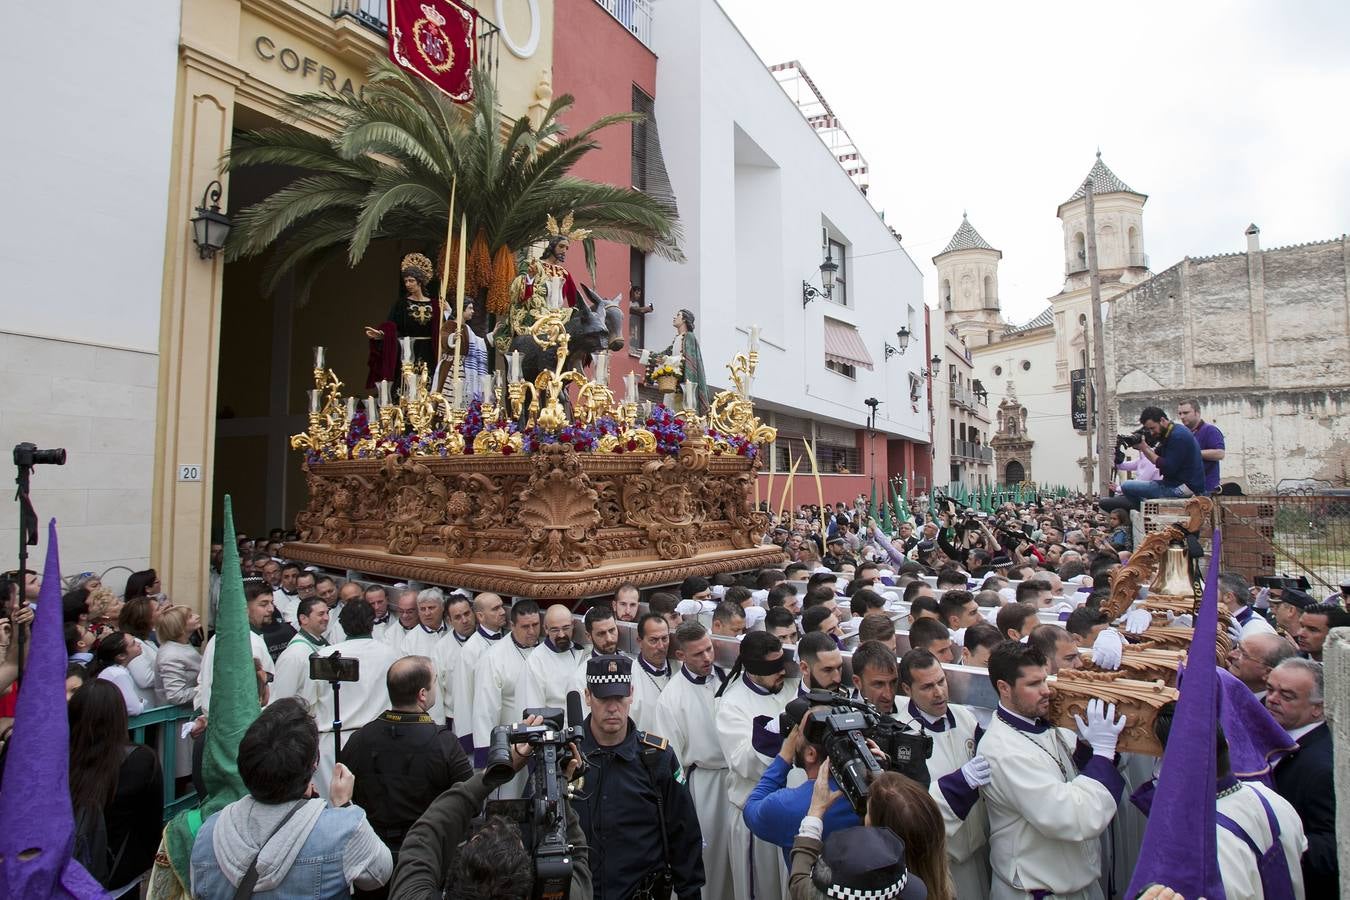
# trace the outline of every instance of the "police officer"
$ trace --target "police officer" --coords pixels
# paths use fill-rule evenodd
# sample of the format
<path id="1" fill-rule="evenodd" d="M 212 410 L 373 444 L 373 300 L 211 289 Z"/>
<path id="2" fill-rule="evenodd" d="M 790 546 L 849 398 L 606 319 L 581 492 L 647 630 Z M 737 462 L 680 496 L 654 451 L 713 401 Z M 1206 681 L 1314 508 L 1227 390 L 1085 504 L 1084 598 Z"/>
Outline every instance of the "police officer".
<path id="1" fill-rule="evenodd" d="M 672 890 L 679 899 L 698 898 L 704 882 L 701 830 L 679 763 L 664 738 L 638 730 L 629 716 L 632 699 L 632 660 L 622 655 L 598 655 L 587 661 L 585 699 L 590 711 L 584 723 L 581 750 L 588 764 L 584 784 L 573 804 L 588 842 L 595 900 L 620 900 L 669 897 Z"/>

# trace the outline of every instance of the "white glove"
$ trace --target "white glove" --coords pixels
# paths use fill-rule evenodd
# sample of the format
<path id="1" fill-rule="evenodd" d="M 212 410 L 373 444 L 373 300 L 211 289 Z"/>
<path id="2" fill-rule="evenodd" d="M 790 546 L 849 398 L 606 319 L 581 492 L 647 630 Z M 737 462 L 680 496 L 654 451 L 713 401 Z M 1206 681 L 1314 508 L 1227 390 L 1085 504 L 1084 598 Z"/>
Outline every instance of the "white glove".
<path id="1" fill-rule="evenodd" d="M 1133 634 L 1141 634 L 1152 625 L 1152 615 L 1148 610 L 1141 608 L 1132 609 L 1124 618 L 1123 625 L 1126 632 Z"/>
<path id="2" fill-rule="evenodd" d="M 1188 613 L 1177 615 L 1170 612 L 1167 613 L 1169 626 L 1186 627 L 1193 627 L 1193 616 Z"/>
<path id="3" fill-rule="evenodd" d="M 649 349 L 644 349 L 640 351 L 639 360 L 640 364 L 646 365 L 650 358 L 651 353 Z"/>
<path id="4" fill-rule="evenodd" d="M 987 760 L 981 755 L 976 755 L 960 768 L 962 775 L 969 786 L 973 789 L 990 784 L 991 779 L 991 767 Z"/>
<path id="5" fill-rule="evenodd" d="M 1114 704 L 1105 704 L 1101 699 L 1093 699 L 1088 702 L 1086 722 L 1082 717 L 1074 716 L 1079 734 L 1092 748 L 1095 755 L 1110 757 L 1114 755 L 1119 736 L 1125 727 L 1126 719 L 1122 714 L 1117 720 Z"/>
<path id="6" fill-rule="evenodd" d="M 1108 627 L 1102 630 L 1095 641 L 1092 650 L 1092 661 L 1099 668 L 1106 670 L 1114 670 L 1119 669 L 1122 659 L 1124 640 L 1117 631 Z"/>

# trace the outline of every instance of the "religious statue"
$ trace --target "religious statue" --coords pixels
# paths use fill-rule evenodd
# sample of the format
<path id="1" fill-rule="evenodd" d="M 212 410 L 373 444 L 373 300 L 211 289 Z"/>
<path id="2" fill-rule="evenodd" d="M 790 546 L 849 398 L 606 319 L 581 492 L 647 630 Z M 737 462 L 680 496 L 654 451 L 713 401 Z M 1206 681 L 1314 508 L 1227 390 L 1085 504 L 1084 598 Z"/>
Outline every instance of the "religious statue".
<path id="1" fill-rule="evenodd" d="M 422 253 L 410 253 L 403 258 L 400 269 L 404 296 L 394 303 L 385 321 L 378 326 L 364 326 L 369 342 L 367 389 L 374 388 L 379 381 L 391 381 L 396 393 L 402 386 L 399 372 L 403 362 L 399 339 L 405 337 L 412 338 L 413 363 L 426 363 L 428 372 L 434 371 L 439 354 L 441 317 L 438 313 L 436 300 L 423 292 L 435 273 L 431 261 Z"/>
<path id="2" fill-rule="evenodd" d="M 432 390 L 449 396 L 453 394 L 453 366 L 456 342 L 459 342 L 461 371 L 466 379 L 465 400 L 483 400 L 482 380 L 487 371 L 487 346 L 485 340 L 474 332 L 470 326 L 475 312 L 474 301 L 466 297 L 464 301 L 464 324 L 459 327 L 454 317 L 454 310 L 448 307 L 445 313 L 441 354 L 432 381 Z"/>
<path id="3" fill-rule="evenodd" d="M 564 318 L 570 317 L 570 309 L 576 306 L 578 293 L 576 285 L 564 264 L 572 241 L 584 240 L 591 232 L 585 229 L 573 229 L 573 216 L 569 211 L 560 225 L 551 214 L 547 216 L 546 224 L 549 236 L 546 247 L 540 257 L 530 259 L 525 272 L 512 281 L 509 291 L 510 305 L 507 321 L 498 325 L 494 335 L 494 346 L 501 355 L 508 353 L 513 339 L 521 334 L 527 333 L 539 316 L 549 309 L 569 309 Z"/>
<path id="4" fill-rule="evenodd" d="M 701 414 L 707 412 L 711 399 L 699 343 L 694 333 L 694 315 L 689 309 L 681 309 L 675 315 L 672 323 L 675 329 L 675 336 L 671 344 L 658 354 L 643 349 L 640 362 L 648 366 L 649 378 L 660 386 L 664 379 L 673 376 L 675 385 L 678 389 L 688 382 L 694 384 L 697 410 Z M 672 398 L 668 397 L 665 404 L 670 405 Z M 675 391 L 663 391 L 670 396 Z"/>

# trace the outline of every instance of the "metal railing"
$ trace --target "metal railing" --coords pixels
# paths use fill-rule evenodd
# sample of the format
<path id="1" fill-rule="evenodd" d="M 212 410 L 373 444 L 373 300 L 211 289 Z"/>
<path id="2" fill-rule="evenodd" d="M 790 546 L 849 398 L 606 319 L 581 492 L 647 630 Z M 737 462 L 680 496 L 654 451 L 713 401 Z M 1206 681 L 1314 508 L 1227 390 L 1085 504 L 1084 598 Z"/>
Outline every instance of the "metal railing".
<path id="1" fill-rule="evenodd" d="M 617 21 L 629 31 L 642 43 L 650 49 L 652 45 L 653 9 L 651 0 L 596 0 L 599 4 Z"/>
<path id="2" fill-rule="evenodd" d="M 383 37 L 388 36 L 388 0 L 333 0 L 333 18 L 349 17 Z M 477 36 L 478 65 L 496 82 L 499 62 L 499 26 L 479 14 Z"/>
<path id="3" fill-rule="evenodd" d="M 1224 497 L 1217 498 L 1223 538 L 1222 552 L 1224 569 L 1240 572 L 1247 578 L 1280 573 L 1306 576 L 1312 584 L 1311 593 L 1319 600 L 1338 591 L 1342 581 L 1350 577 L 1350 491 L 1331 490 L 1322 493 L 1270 494 Z"/>
<path id="4" fill-rule="evenodd" d="M 177 795 L 176 784 L 177 759 L 181 724 L 194 718 L 194 711 L 189 705 L 156 707 L 129 718 L 129 729 L 133 743 L 145 745 L 156 751 L 160 761 L 162 772 L 164 818 L 166 822 L 179 812 L 192 807 L 199 801 L 194 790 L 181 797 Z"/>
<path id="5" fill-rule="evenodd" d="M 953 457 L 965 459 L 978 463 L 992 463 L 993 453 L 992 448 L 985 447 L 975 442 L 959 440 L 954 442 L 952 452 Z"/>
<path id="6" fill-rule="evenodd" d="M 949 400 L 954 405 L 961 406 L 971 409 L 983 408 L 987 410 L 987 395 L 977 393 L 967 386 L 949 382 L 950 388 Z"/>

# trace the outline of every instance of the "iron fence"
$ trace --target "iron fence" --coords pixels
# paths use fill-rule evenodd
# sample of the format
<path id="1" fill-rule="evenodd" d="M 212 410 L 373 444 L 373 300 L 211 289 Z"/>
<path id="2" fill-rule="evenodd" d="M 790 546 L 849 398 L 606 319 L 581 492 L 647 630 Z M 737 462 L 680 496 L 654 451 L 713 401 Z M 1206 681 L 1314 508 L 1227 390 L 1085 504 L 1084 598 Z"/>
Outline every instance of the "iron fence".
<path id="1" fill-rule="evenodd" d="M 1350 577 L 1350 491 L 1331 491 L 1314 493 L 1286 493 L 1218 498 L 1219 523 L 1223 536 L 1223 568 L 1240 572 L 1249 579 L 1262 575 L 1285 573 L 1291 576 L 1305 575 L 1312 584 L 1311 593 L 1319 599 L 1339 590 L 1340 583 Z"/>

